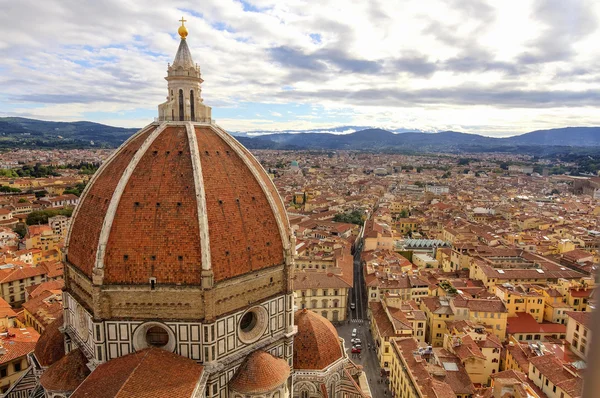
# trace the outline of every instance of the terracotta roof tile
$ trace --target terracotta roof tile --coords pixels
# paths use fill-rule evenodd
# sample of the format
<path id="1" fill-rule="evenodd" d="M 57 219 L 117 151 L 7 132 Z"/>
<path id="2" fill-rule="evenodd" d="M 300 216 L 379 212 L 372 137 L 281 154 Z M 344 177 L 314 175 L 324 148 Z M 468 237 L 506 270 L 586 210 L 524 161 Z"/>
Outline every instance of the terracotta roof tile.
<path id="1" fill-rule="evenodd" d="M 35 329 L 29 327 L 24 329 L 16 328 L 7 328 L 8 336 L 0 338 L 0 343 L 5 352 L 0 354 L 0 364 L 5 364 L 15 359 L 26 355 L 34 350 L 40 336 Z"/>
<path id="2" fill-rule="evenodd" d="M 51 365 L 65 355 L 64 344 L 64 335 L 58 330 L 63 324 L 63 314 L 61 313 L 44 331 L 40 337 L 34 351 L 34 355 L 41 366 L 46 367 Z"/>
<path id="3" fill-rule="evenodd" d="M 320 370 L 327 367 L 342 357 L 343 355 L 339 338 L 336 330 L 328 320 L 314 312 L 303 309 L 296 312 L 294 318 L 294 322 L 299 330 L 294 339 L 294 369 L 303 370 Z"/>
<path id="4" fill-rule="evenodd" d="M 266 352 L 258 349 L 249 355 L 238 369 L 235 375 L 229 383 L 229 387 L 239 393 L 246 394 L 260 394 L 269 392 L 286 383 L 290 375 L 290 367 L 285 359 L 277 358 Z"/>
<path id="5" fill-rule="evenodd" d="M 78 206 L 77 214 L 84 214 L 80 217 L 73 217 L 68 245 L 68 261 L 77 267 L 90 278 L 95 263 L 97 247 L 102 226 L 111 199 L 121 176 L 133 157 L 144 141 L 154 129 L 148 131 L 140 133 L 128 143 L 120 148 L 112 157 L 107 160 L 100 173 L 95 176 L 96 180 L 88 186 L 85 193 L 82 197 Z"/>
<path id="6" fill-rule="evenodd" d="M 40 383 L 46 391 L 53 392 L 61 392 L 65 391 L 72 392 L 88 377 L 90 371 L 86 364 L 88 360 L 79 348 L 77 348 L 69 353 L 61 359 L 56 362 L 43 373 L 40 379 Z"/>
<path id="7" fill-rule="evenodd" d="M 76 389 L 71 398 L 102 398 L 106 397 L 123 398 L 176 398 L 191 397 L 199 382 L 204 368 L 193 360 L 156 348 L 150 348 L 141 351 L 114 359 L 97 367 L 87 379 Z"/>
<path id="8" fill-rule="evenodd" d="M 150 277 L 156 277 L 157 283 L 199 285 L 202 267 L 201 238 L 192 156 L 186 128 L 182 126 L 168 126 L 156 136 L 133 170 L 119 200 L 106 243 L 104 277 L 105 283 L 122 284 L 147 284 Z M 257 270 L 284 263 L 284 245 L 280 232 L 278 220 L 287 228 L 287 215 L 274 185 L 260 164 L 234 139 L 228 142 L 217 133 L 214 127 L 196 125 L 195 130 L 205 194 L 211 260 L 215 281 L 231 278 Z M 122 147 L 100 172 L 84 196 L 74 220 L 68 245 L 68 261 L 91 278 L 102 226 L 119 180 L 135 153 L 151 132 L 152 128 L 148 132 L 144 132 Z M 273 196 L 274 210 L 263 188 Z"/>

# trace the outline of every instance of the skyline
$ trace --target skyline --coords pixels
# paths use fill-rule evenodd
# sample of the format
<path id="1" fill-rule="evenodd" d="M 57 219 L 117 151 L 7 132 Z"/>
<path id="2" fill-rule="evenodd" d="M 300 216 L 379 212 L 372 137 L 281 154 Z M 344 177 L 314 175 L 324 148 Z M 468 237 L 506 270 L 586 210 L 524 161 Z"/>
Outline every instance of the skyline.
<path id="1" fill-rule="evenodd" d="M 156 108 L 166 95 L 166 67 L 173 59 L 178 40 L 177 27 L 183 14 L 190 33 L 187 43 L 204 76 L 203 97 L 220 126 L 232 131 L 323 129 L 347 124 L 386 128 L 431 131 L 453 130 L 497 137 L 520 134 L 534 130 L 560 127 L 600 125 L 598 106 L 600 79 L 600 51 L 594 43 L 600 42 L 599 23 L 600 5 L 587 0 L 510 2 L 495 5 L 477 1 L 405 1 L 401 10 L 389 2 L 373 2 L 368 5 L 327 1 L 316 4 L 293 1 L 283 4 L 267 1 L 208 1 L 198 13 L 192 2 L 180 1 L 147 9 L 141 1 L 120 2 L 110 0 L 66 5 L 56 2 L 12 4 L 0 18 L 0 59 L 0 116 L 17 116 L 59 121 L 85 120 L 122 127 L 141 127 L 157 116 Z"/>

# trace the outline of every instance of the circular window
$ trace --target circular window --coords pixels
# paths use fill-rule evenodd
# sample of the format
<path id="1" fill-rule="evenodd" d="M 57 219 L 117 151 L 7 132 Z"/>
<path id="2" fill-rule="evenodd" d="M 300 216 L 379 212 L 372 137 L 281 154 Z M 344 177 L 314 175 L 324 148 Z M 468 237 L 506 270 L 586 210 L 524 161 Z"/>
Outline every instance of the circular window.
<path id="1" fill-rule="evenodd" d="M 133 344 L 136 351 L 142 350 L 146 348 L 153 347 L 160 348 L 172 352 L 176 349 L 176 339 L 174 334 L 170 328 L 166 325 L 158 322 L 148 322 L 137 327 L 133 334 Z"/>
<path id="2" fill-rule="evenodd" d="M 169 335 L 166 330 L 159 326 L 153 326 L 146 331 L 146 343 L 150 346 L 158 347 L 161 348 L 167 345 L 169 341 Z"/>
<path id="3" fill-rule="evenodd" d="M 258 318 L 254 312 L 247 312 L 242 318 L 240 322 L 240 329 L 245 333 L 249 333 L 256 326 L 257 320 Z"/>
<path id="4" fill-rule="evenodd" d="M 238 335 L 241 341 L 247 344 L 253 343 L 261 337 L 267 329 L 268 323 L 268 312 L 262 307 L 257 306 L 250 309 L 243 314 L 239 322 L 239 330 Z"/>

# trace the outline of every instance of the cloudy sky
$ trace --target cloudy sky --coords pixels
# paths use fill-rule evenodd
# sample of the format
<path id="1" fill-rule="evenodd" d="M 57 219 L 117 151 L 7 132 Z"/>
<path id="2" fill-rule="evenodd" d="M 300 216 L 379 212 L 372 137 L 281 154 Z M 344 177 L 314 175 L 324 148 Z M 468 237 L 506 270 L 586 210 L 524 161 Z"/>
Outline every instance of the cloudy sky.
<path id="1" fill-rule="evenodd" d="M 450 129 L 501 137 L 543 128 L 600 125 L 600 0 L 383 0 L 357 1 L 339 0 L 204 0 L 200 1 L 96 0 L 0 0 L 0 115 L 32 117 L 50 120 L 89 120 L 118 126 L 141 127 L 157 115 L 156 106 L 166 97 L 166 66 L 173 59 L 178 45 L 177 22 L 183 14 L 188 21 L 190 49 L 204 76 L 203 95 L 218 123 L 231 131 L 320 128 L 349 125 L 415 129 L 430 131 Z"/>

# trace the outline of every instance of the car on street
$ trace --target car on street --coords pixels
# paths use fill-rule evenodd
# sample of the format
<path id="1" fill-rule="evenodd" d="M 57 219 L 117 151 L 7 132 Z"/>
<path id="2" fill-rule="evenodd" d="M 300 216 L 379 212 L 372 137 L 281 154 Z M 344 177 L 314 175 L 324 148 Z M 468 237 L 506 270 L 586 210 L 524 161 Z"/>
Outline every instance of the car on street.
<path id="1" fill-rule="evenodd" d="M 361 353 L 361 348 L 353 347 L 351 351 L 351 353 Z"/>
<path id="2" fill-rule="evenodd" d="M 352 344 L 361 344 L 361 340 L 358 338 L 352 338 L 351 341 Z"/>
<path id="3" fill-rule="evenodd" d="M 355 338 L 357 335 L 357 330 L 355 327 L 352 331 L 352 338 Z"/>
<path id="4" fill-rule="evenodd" d="M 361 344 L 356 344 L 352 347 L 360 350 L 362 349 L 362 348 Z"/>
<path id="5" fill-rule="evenodd" d="M 353 310 L 355 310 L 356 306 L 355 303 L 351 303 L 350 305 L 350 309 Z"/>

